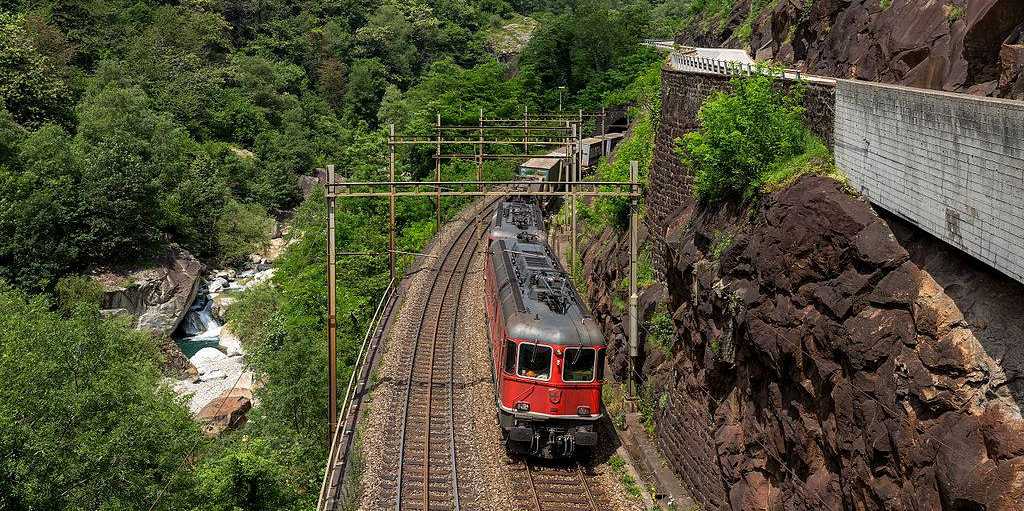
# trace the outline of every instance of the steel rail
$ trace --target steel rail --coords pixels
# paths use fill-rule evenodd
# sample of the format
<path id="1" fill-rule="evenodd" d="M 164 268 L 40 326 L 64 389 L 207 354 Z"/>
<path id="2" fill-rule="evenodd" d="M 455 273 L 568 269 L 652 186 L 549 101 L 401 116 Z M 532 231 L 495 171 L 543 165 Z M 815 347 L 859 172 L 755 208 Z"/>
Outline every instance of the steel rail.
<path id="1" fill-rule="evenodd" d="M 438 276 L 442 273 L 445 263 L 449 261 L 452 251 L 448 251 L 438 265 L 438 273 L 432 281 L 431 286 L 427 294 L 427 302 L 424 303 L 417 329 L 416 339 L 412 348 L 412 357 L 409 368 L 409 377 L 406 387 L 405 412 L 403 416 L 400 436 L 396 500 L 396 510 L 402 510 L 405 445 L 406 432 L 408 428 L 409 408 L 411 402 L 412 386 L 416 364 L 416 358 L 427 314 L 429 302 L 440 280 Z M 426 454 L 424 460 L 424 509 L 429 510 L 429 438 L 430 432 L 429 423 L 431 412 L 429 400 L 427 404 L 426 447 Z M 471 226 L 477 223 L 467 220 L 463 229 L 456 238 L 453 244 L 458 244 L 466 234 Z M 486 204 L 474 217 L 486 216 L 492 209 L 496 199 Z M 449 274 L 446 284 L 445 295 L 464 252 L 463 250 L 452 272 L 445 272 Z M 432 368 L 433 360 L 431 360 L 431 379 L 428 383 L 428 393 L 432 391 Z M 442 302 L 438 311 L 438 323 L 444 308 L 442 295 Z M 453 500 L 458 500 L 458 494 L 457 487 L 453 487 Z M 436 344 L 437 329 L 439 323 L 434 330 L 434 341 Z M 452 469 L 454 474 L 457 468 L 453 465 Z M 455 447 L 454 442 L 450 447 L 454 451 Z M 454 421 L 452 421 L 452 430 L 454 430 Z"/>
<path id="2" fill-rule="evenodd" d="M 597 504 L 586 478 L 582 468 L 582 464 L 576 459 L 576 472 L 580 479 L 583 488 L 590 503 L 591 507 L 594 511 L 598 510 Z"/>

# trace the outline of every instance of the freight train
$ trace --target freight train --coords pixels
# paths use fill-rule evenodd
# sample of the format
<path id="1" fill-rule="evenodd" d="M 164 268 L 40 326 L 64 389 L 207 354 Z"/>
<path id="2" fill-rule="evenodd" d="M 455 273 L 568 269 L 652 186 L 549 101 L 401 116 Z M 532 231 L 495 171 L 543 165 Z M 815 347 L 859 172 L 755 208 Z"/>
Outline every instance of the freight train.
<path id="1" fill-rule="evenodd" d="M 492 372 L 495 381 L 497 415 L 507 449 L 513 452 L 551 458 L 571 456 L 596 444 L 598 437 L 593 426 L 602 416 L 601 392 L 606 345 L 599 327 L 579 297 L 567 273 L 544 241 L 525 234 L 527 229 L 521 229 L 513 236 L 507 235 L 515 229 L 508 228 L 502 233 L 492 229 L 485 261 L 485 302 L 489 330 Z"/>

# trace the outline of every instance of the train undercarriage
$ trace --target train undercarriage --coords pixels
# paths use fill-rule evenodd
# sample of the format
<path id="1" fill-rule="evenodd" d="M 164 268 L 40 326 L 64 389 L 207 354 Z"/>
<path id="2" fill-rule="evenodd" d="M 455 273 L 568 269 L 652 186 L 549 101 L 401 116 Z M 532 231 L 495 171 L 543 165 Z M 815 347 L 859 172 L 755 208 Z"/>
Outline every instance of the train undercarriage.
<path id="1" fill-rule="evenodd" d="M 498 417 L 506 447 L 511 453 L 522 454 L 551 459 L 571 457 L 596 445 L 597 437 L 593 422 L 584 422 L 577 420 L 564 420 L 517 417 L 503 410 L 499 410 Z"/>

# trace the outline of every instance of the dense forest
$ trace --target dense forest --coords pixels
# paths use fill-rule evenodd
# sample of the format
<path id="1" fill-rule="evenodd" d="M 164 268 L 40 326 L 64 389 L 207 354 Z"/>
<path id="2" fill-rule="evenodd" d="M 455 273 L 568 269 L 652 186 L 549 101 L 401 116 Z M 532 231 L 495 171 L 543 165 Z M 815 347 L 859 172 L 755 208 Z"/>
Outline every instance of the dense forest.
<path id="1" fill-rule="evenodd" d="M 561 86 L 566 110 L 635 104 L 646 120 L 640 131 L 650 137 L 660 55 L 641 45 L 642 38 L 666 35 L 693 3 L 594 0 L 348 1 L 136 0 L 0 0 L 0 305 L 0 487 L 0 509 L 204 509 L 310 509 L 316 500 L 326 448 L 325 357 L 325 233 L 322 189 L 303 202 L 296 178 L 332 162 L 344 177 L 379 178 L 384 167 L 386 123 L 410 132 L 431 124 L 436 113 L 451 122 L 473 120 L 480 108 L 493 115 L 557 109 Z M 242 262 L 260 241 L 263 218 L 291 216 L 292 239 L 272 283 L 247 292 L 228 317 L 248 348 L 248 362 L 265 383 L 248 426 L 213 440 L 205 438 L 163 381 L 157 342 L 122 319 L 101 316 L 97 285 L 84 276 L 98 269 L 140 264 L 173 242 L 213 265 Z M 369 309 L 387 282 L 384 257 L 355 257 L 340 262 L 339 317 L 353 318 L 340 324 L 340 367 L 349 367 Z M 339 214 L 339 246 L 348 251 L 378 251 L 386 231 L 379 202 L 351 201 Z M 434 234 L 430 203 L 403 201 L 399 208 L 402 250 L 416 251 Z M 500 57 L 493 47 L 527 16 L 536 22 L 528 42 L 510 59 Z M 472 168 L 453 163 L 443 170 L 450 176 L 470 175 Z M 486 170 L 493 179 L 509 176 L 508 165 L 494 164 Z M 610 221 L 621 215 L 621 204 L 599 208 Z M 413 162 L 399 169 L 408 178 L 421 172 Z M 624 166 L 603 165 L 604 174 L 621 175 Z M 465 203 L 453 200 L 445 208 L 449 216 Z"/>

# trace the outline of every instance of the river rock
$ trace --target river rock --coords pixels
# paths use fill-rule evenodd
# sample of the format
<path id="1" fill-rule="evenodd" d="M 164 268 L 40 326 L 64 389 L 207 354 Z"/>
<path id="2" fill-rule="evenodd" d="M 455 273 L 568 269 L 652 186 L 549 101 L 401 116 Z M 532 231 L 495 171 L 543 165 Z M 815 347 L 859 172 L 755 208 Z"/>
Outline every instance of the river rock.
<path id="1" fill-rule="evenodd" d="M 102 309 L 132 315 L 136 320 L 136 328 L 165 337 L 170 337 L 184 317 L 195 298 L 200 281 L 203 265 L 187 251 L 172 243 L 151 265 L 143 268 L 102 272 L 93 277 L 104 286 Z"/>
<path id="2" fill-rule="evenodd" d="M 240 340 L 236 334 L 232 330 L 229 325 L 225 325 L 221 330 L 219 340 L 219 347 L 227 356 L 240 356 L 245 354 Z"/>
<path id="3" fill-rule="evenodd" d="M 209 347 L 204 347 L 197 352 L 190 358 L 190 362 L 196 367 L 200 375 L 201 375 L 218 368 L 218 364 L 229 359 L 228 355 L 215 348 Z"/>
<path id="4" fill-rule="evenodd" d="M 251 410 L 253 403 L 253 396 L 251 390 L 235 388 L 225 392 L 205 405 L 196 415 L 196 419 L 203 423 L 203 432 L 208 436 L 216 436 L 226 431 L 235 429 L 245 424 L 247 420 L 247 413 Z"/>
<path id="5" fill-rule="evenodd" d="M 211 312 L 218 321 L 224 322 L 226 318 L 227 309 L 237 301 L 235 297 L 222 294 L 211 294 L 211 298 L 212 302 L 211 307 Z"/>

